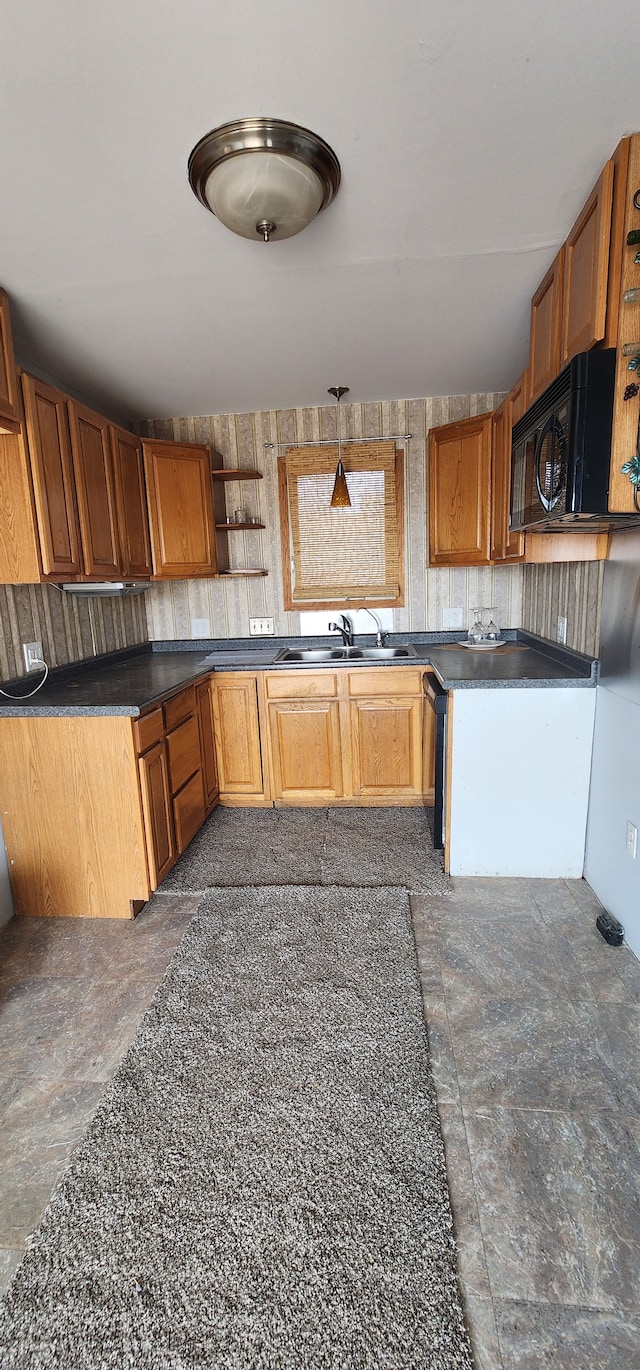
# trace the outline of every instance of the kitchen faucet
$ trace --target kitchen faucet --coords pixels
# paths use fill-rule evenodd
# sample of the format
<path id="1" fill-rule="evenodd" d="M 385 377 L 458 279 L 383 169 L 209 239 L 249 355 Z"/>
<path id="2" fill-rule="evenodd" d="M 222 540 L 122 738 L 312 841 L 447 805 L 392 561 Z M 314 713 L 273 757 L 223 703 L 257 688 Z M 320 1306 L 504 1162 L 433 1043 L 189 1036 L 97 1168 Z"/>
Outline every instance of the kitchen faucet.
<path id="1" fill-rule="evenodd" d="M 365 605 L 361 608 L 373 618 L 377 626 L 376 644 L 379 648 L 385 645 L 387 634 L 382 629 L 381 622 L 377 614 Z"/>
<path id="2" fill-rule="evenodd" d="M 353 626 L 350 619 L 345 615 L 341 613 L 340 617 L 342 625 L 332 622 L 328 624 L 329 631 L 336 631 L 340 633 L 342 637 L 344 645 L 349 647 L 353 645 Z"/>

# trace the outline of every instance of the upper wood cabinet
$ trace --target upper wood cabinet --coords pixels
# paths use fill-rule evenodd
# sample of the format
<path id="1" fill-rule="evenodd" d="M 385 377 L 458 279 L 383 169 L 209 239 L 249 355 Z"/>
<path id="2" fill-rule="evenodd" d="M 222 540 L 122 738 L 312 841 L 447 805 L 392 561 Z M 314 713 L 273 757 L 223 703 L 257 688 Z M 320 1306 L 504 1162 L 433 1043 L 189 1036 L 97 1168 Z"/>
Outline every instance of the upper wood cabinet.
<path id="1" fill-rule="evenodd" d="M 492 427 L 491 525 L 491 559 L 495 562 L 512 562 L 522 560 L 524 556 L 524 534 L 509 531 L 511 480 L 511 440 L 513 416 L 513 402 L 510 394 L 493 414 Z"/>
<path id="2" fill-rule="evenodd" d="M 18 383 L 13 348 L 9 303 L 6 292 L 0 288 L 0 431 L 14 433 L 18 431 L 20 426 L 20 403 L 18 389 Z"/>
<path id="3" fill-rule="evenodd" d="M 564 245 L 564 276 L 560 365 L 561 369 L 576 353 L 588 350 L 605 337 L 614 175 L 614 163 L 611 159 L 605 166 L 599 179 L 569 235 Z"/>
<path id="4" fill-rule="evenodd" d="M 562 247 L 532 299 L 531 314 L 529 366 L 529 404 L 533 403 L 557 375 L 560 368 L 561 346 L 563 272 L 564 260 L 564 249 Z"/>
<path id="5" fill-rule="evenodd" d="M 69 401 L 68 408 L 85 574 L 103 580 L 116 578 L 121 574 L 115 496 L 108 420 L 74 401 Z"/>
<path id="6" fill-rule="evenodd" d="M 74 475 L 66 400 L 62 393 L 45 383 L 26 374 L 22 377 L 30 460 L 39 539 L 39 547 L 44 575 L 75 578 L 83 569 Z"/>
<path id="7" fill-rule="evenodd" d="M 167 441 L 144 441 L 143 446 L 151 529 L 153 571 L 155 579 L 203 577 L 217 575 L 210 455 L 209 446 L 184 444 Z"/>
<path id="8" fill-rule="evenodd" d="M 509 395 L 511 403 L 511 418 L 512 428 L 516 425 L 526 412 L 529 403 L 528 396 L 528 373 L 526 370 L 512 388 Z"/>
<path id="9" fill-rule="evenodd" d="M 455 566 L 488 565 L 491 559 L 490 531 L 491 452 L 492 414 L 485 415 L 431 429 L 429 433 L 429 462 L 428 481 L 429 503 L 429 565 Z"/>
<path id="10" fill-rule="evenodd" d="M 111 426 L 111 444 L 120 544 L 120 561 L 125 578 L 144 579 L 151 577 L 152 566 L 142 447 L 141 440 L 126 430 Z"/>

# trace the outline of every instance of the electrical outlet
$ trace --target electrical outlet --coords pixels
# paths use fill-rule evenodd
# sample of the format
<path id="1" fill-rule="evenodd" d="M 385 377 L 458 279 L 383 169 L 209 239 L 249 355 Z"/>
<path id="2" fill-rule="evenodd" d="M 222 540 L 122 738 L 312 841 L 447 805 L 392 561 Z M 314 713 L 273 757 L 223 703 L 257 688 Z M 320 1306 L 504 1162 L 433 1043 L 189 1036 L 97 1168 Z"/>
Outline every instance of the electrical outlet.
<path id="1" fill-rule="evenodd" d="M 251 636 L 262 635 L 274 635 L 274 620 L 271 616 L 264 618 L 250 618 L 249 623 L 249 632 Z"/>
<path id="2" fill-rule="evenodd" d="M 193 618 L 191 621 L 191 633 L 192 639 L 208 639 L 210 636 L 210 622 L 208 618 Z"/>
<path id="3" fill-rule="evenodd" d="M 27 673 L 41 669 L 43 660 L 42 641 L 35 641 L 23 644 L 23 653 L 25 668 Z"/>
<path id="4" fill-rule="evenodd" d="M 443 609 L 442 614 L 443 629 L 458 629 L 463 627 L 463 612 L 462 608 L 449 607 Z"/>
<path id="5" fill-rule="evenodd" d="M 632 858 L 636 860 L 637 852 L 637 827 L 629 820 L 627 824 L 626 849 Z"/>
<path id="6" fill-rule="evenodd" d="M 557 621 L 557 631 L 556 635 L 558 643 L 562 644 L 566 644 L 567 636 L 567 618 L 565 617 L 558 616 Z"/>

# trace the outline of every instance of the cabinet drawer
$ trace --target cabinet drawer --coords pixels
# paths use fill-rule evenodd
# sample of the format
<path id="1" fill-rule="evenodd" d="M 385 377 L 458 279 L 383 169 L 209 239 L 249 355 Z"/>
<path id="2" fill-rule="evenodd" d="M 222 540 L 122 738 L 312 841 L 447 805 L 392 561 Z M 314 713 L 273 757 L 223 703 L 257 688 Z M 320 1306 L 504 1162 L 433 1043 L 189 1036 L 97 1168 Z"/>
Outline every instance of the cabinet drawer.
<path id="1" fill-rule="evenodd" d="M 196 703 L 195 692 L 195 686 L 191 686 L 167 701 L 164 705 L 165 730 L 169 732 L 173 729 L 184 719 L 195 712 Z"/>
<path id="2" fill-rule="evenodd" d="M 161 741 L 164 735 L 164 726 L 162 709 L 156 709 L 134 722 L 133 727 L 134 740 L 137 753 L 141 755 L 157 742 Z"/>
<path id="3" fill-rule="evenodd" d="M 349 696 L 371 696 L 384 695 L 391 698 L 401 695 L 420 695 L 422 690 L 420 669 L 410 669 L 391 667 L 365 669 L 349 672 L 348 683 Z"/>
<path id="4" fill-rule="evenodd" d="M 171 793 L 175 795 L 195 772 L 200 770 L 201 763 L 199 731 L 197 717 L 190 717 L 167 736 L 167 744 L 169 768 L 169 780 Z"/>
<path id="5" fill-rule="evenodd" d="M 332 698 L 338 696 L 336 673 L 329 671 L 300 671 L 266 673 L 266 688 L 267 698 L 272 699 L 316 697 Z"/>
<path id="6" fill-rule="evenodd" d="M 202 775 L 199 770 L 187 783 L 173 799 L 173 806 L 177 849 L 181 854 L 205 820 L 205 808 Z"/>

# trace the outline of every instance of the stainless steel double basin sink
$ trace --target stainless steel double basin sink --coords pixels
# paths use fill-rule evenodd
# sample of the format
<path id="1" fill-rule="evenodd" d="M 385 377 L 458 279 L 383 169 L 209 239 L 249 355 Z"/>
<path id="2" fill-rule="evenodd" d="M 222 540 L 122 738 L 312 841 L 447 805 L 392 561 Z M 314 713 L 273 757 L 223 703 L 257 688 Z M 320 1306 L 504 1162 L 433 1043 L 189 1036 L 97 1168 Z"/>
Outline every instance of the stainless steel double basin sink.
<path id="1" fill-rule="evenodd" d="M 277 663 L 305 664 L 326 664 L 344 662 L 389 661 L 399 659 L 415 659 L 416 653 L 412 645 L 397 647 L 338 647 L 331 649 L 282 649 L 275 658 Z"/>

